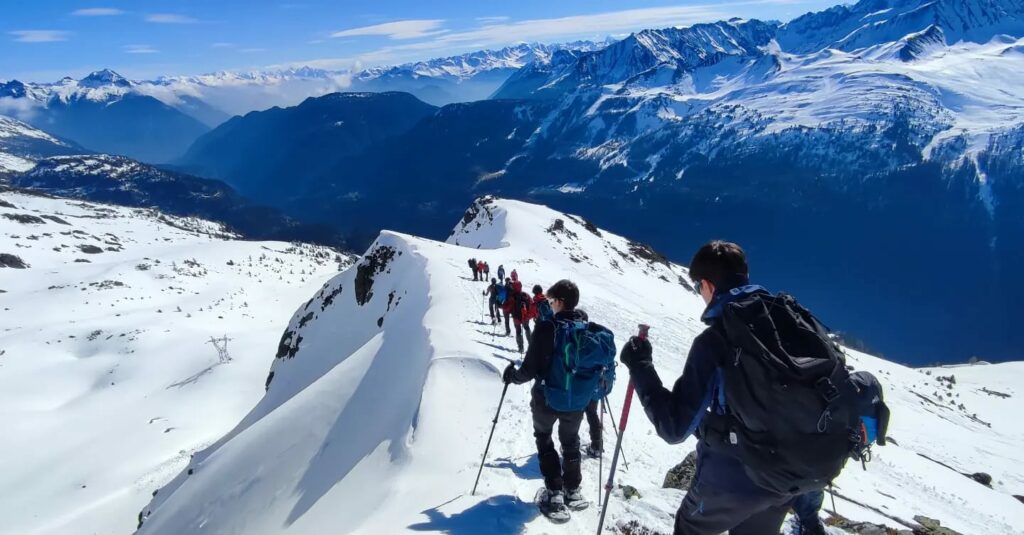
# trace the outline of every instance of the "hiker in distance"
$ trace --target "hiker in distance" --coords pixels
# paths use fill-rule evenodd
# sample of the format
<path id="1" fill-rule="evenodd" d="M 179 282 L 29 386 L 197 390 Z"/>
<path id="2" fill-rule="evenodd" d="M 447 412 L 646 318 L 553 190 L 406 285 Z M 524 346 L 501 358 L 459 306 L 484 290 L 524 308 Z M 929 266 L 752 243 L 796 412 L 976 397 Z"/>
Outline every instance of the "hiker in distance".
<path id="1" fill-rule="evenodd" d="M 511 363 L 503 372 L 503 382 L 518 384 L 534 381 L 531 391 L 531 410 L 540 467 L 544 480 L 544 489 L 538 494 L 538 505 L 542 513 L 555 523 L 570 520 L 570 510 L 581 510 L 589 506 L 581 491 L 581 459 L 579 429 L 584 416 L 584 410 L 594 396 L 603 372 L 596 371 L 614 365 L 614 339 L 612 333 L 598 324 L 587 322 L 584 315 L 576 309 L 580 295 L 578 287 L 570 280 L 559 280 L 546 291 L 553 315 L 536 325 L 528 350 L 520 368 Z M 575 373 L 567 369 L 566 359 L 558 357 L 563 354 L 576 356 Z M 552 439 L 556 422 L 562 455 L 561 460 Z"/>
<path id="2" fill-rule="evenodd" d="M 524 348 L 524 342 L 523 331 L 525 330 L 526 339 L 528 342 L 531 338 L 530 321 L 535 315 L 536 310 L 533 300 L 526 293 L 522 291 L 522 283 L 514 280 L 511 284 L 511 290 L 505 302 L 503 310 L 512 318 L 515 329 L 518 352 L 523 354 Z"/>
<path id="3" fill-rule="evenodd" d="M 505 270 L 503 265 L 499 265 L 496 272 L 497 278 L 500 281 L 505 281 Z"/>
<path id="4" fill-rule="evenodd" d="M 496 278 L 492 278 L 488 287 L 484 290 L 483 295 L 488 295 L 488 309 L 492 325 L 497 323 L 500 312 L 498 302 L 498 282 Z"/>
<path id="5" fill-rule="evenodd" d="M 855 391 L 840 350 L 828 337 L 823 325 L 785 293 L 774 296 L 759 286 L 749 284 L 747 257 L 737 244 L 715 240 L 699 248 L 691 262 L 690 275 L 707 306 L 702 319 L 709 327 L 694 339 L 682 374 L 671 389 L 666 388 L 654 368 L 650 341 L 635 336 L 623 346 L 620 357 L 629 370 L 637 395 L 659 436 L 675 445 L 697 432 L 697 475 L 676 513 L 674 535 L 776 535 L 795 498 L 822 489 L 840 473 L 851 450 L 856 422 Z"/>
<path id="6" fill-rule="evenodd" d="M 479 280 L 486 282 L 487 279 L 485 273 L 485 264 L 482 260 L 478 260 L 477 265 L 477 272 L 479 276 Z"/>
<path id="7" fill-rule="evenodd" d="M 473 275 L 473 280 L 475 281 L 479 280 L 479 274 L 477 262 L 476 258 L 471 258 L 467 261 Z"/>

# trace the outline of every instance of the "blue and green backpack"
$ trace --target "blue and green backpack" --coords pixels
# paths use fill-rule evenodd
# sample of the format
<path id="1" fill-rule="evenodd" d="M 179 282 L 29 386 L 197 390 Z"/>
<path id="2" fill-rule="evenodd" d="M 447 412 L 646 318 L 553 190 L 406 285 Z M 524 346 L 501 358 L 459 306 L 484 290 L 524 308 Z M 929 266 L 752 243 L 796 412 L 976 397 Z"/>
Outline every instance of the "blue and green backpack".
<path id="1" fill-rule="evenodd" d="M 544 394 L 549 408 L 559 412 L 575 412 L 584 410 L 593 400 L 601 399 L 610 393 L 615 380 L 615 351 L 614 336 L 611 331 L 599 325 L 582 321 L 556 321 L 555 350 L 548 373 L 544 380 Z"/>

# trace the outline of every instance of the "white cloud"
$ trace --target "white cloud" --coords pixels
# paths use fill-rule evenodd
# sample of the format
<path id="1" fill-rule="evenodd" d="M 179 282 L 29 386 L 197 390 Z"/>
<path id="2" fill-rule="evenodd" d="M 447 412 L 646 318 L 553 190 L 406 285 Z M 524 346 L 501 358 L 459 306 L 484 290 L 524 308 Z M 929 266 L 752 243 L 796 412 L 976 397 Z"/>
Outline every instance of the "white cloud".
<path id="1" fill-rule="evenodd" d="M 231 48 L 235 47 L 235 44 L 227 42 L 218 42 L 210 44 L 211 48 Z"/>
<path id="2" fill-rule="evenodd" d="M 452 51 L 501 46 L 515 43 L 532 41 L 549 42 L 574 38 L 591 38 L 598 39 L 611 34 L 627 33 L 641 29 L 691 25 L 695 23 L 727 19 L 733 15 L 727 9 L 732 6 L 790 0 L 752 0 L 734 3 L 628 9 L 595 14 L 483 24 L 475 28 L 447 33 L 426 41 L 385 47 L 360 56 L 361 60 L 372 63 L 388 60 L 404 61 L 420 57 L 427 51 Z"/>
<path id="3" fill-rule="evenodd" d="M 200 20 L 188 16 L 176 14 L 150 14 L 145 19 L 147 22 L 169 24 L 191 24 L 198 23 Z"/>
<path id="4" fill-rule="evenodd" d="M 102 16 L 115 16 L 124 14 L 124 11 L 116 8 L 84 8 L 73 11 L 70 15 L 77 16 L 91 17 Z"/>
<path id="5" fill-rule="evenodd" d="M 385 36 L 394 40 L 413 39 L 439 35 L 447 31 L 439 29 L 444 20 L 432 19 L 434 20 L 408 20 L 396 21 L 368 26 L 353 28 L 332 33 L 330 37 L 335 38 L 365 36 Z"/>
<path id="6" fill-rule="evenodd" d="M 240 52 L 245 53 L 260 53 L 265 52 L 268 50 L 265 48 L 259 48 L 253 47 L 255 48 L 244 48 L 239 50 Z"/>
<path id="7" fill-rule="evenodd" d="M 7 115 L 23 121 L 31 121 L 33 117 L 43 105 L 34 99 L 5 97 L 0 97 L 0 115 Z"/>
<path id="8" fill-rule="evenodd" d="M 506 21 L 511 18 L 507 16 L 487 16 L 485 17 L 477 17 L 475 20 L 481 23 L 486 24 L 493 24 L 502 22 Z"/>
<path id="9" fill-rule="evenodd" d="M 132 45 L 125 45 L 123 49 L 125 53 L 136 54 L 152 54 L 160 52 L 150 45 L 140 44 L 134 44 Z"/>
<path id="10" fill-rule="evenodd" d="M 18 30 L 9 32 L 14 38 L 15 42 L 30 43 L 38 43 L 64 41 L 70 36 L 70 32 L 53 30 Z"/>

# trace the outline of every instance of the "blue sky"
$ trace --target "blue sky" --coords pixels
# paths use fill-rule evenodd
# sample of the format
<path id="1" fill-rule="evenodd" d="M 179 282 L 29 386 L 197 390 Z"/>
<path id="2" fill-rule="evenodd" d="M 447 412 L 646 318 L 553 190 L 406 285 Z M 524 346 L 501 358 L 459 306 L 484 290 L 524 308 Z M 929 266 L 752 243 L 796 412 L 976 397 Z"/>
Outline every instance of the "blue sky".
<path id="1" fill-rule="evenodd" d="M 306 65 L 336 69 L 399 63 L 528 41 L 553 42 L 621 36 L 643 28 L 677 26 L 734 17 L 786 20 L 831 6 L 836 0 L 689 0 L 683 1 L 535 0 L 499 1 L 431 0 L 345 0 L 150 0 L 122 1 L 20 0 L 4 2 L 0 19 L 0 80 L 52 81 L 68 75 L 77 77 L 101 68 L 110 67 L 132 78 L 149 78 L 164 75 L 193 74 L 224 70 Z"/>

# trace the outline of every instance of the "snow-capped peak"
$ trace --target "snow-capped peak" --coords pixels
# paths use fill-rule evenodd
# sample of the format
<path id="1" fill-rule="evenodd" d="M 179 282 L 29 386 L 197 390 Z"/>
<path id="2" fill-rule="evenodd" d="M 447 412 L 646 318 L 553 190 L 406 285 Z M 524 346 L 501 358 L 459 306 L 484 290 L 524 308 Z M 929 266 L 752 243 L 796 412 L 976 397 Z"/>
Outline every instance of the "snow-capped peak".
<path id="1" fill-rule="evenodd" d="M 108 69 L 95 71 L 78 81 L 78 84 L 83 87 L 94 88 L 105 86 L 130 87 L 133 84 L 129 80 L 112 70 Z"/>
<path id="2" fill-rule="evenodd" d="M 809 13 L 786 24 L 780 29 L 778 39 L 784 50 L 799 53 L 815 52 L 827 47 L 848 51 L 853 51 L 900 40 L 906 36 L 923 32 L 933 25 L 941 30 L 948 45 L 964 40 L 983 44 L 1002 33 L 1024 38 L 1024 3 L 1013 0 L 862 0 L 852 6 L 840 5 L 818 13 Z"/>

